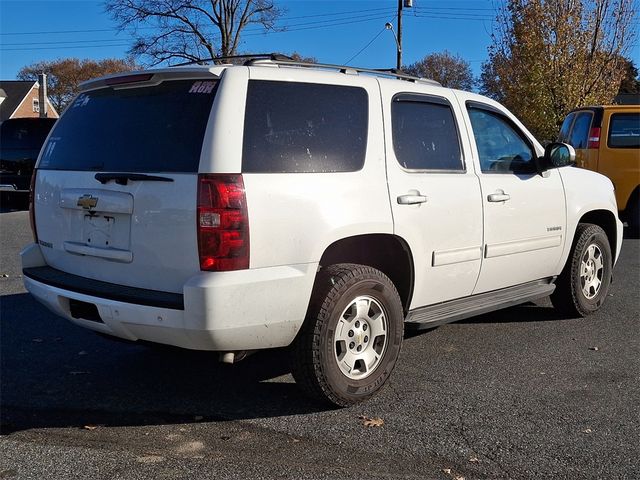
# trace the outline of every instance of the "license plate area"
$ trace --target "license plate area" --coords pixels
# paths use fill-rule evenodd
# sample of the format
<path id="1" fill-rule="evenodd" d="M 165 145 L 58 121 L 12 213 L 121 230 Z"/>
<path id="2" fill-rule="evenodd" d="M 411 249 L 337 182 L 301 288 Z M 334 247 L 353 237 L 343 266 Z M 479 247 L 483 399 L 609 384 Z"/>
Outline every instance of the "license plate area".
<path id="1" fill-rule="evenodd" d="M 82 233 L 82 242 L 91 246 L 103 248 L 114 248 L 114 241 L 113 237 L 115 229 L 115 219 L 113 216 L 89 215 L 85 215 L 84 218 Z"/>
<path id="2" fill-rule="evenodd" d="M 66 239 L 69 241 L 95 248 L 105 249 L 130 250 L 130 228 L 131 216 L 127 214 L 118 214 L 97 212 L 92 214 L 81 212 L 77 212 L 72 213 L 70 234 L 72 233 L 71 237 Z"/>

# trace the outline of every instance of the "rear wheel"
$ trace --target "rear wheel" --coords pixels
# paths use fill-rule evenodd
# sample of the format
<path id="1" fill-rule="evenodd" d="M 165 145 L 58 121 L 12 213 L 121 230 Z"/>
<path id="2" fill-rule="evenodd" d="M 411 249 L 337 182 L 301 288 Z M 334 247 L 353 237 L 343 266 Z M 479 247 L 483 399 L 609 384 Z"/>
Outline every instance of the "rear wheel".
<path id="1" fill-rule="evenodd" d="M 404 315 L 400 298 L 394 285 L 382 272 L 367 266 L 352 264 L 338 264 L 322 269 L 318 274 L 307 317 L 294 345 L 292 369 L 295 380 L 307 394 L 338 406 L 347 406 L 366 400 L 377 392 L 386 381 L 394 367 L 400 350 L 403 336 Z"/>
<path id="2" fill-rule="evenodd" d="M 574 316 L 586 316 L 598 310 L 606 299 L 611 280 L 612 268 L 612 256 L 608 238 L 601 227 L 591 224 L 579 224 L 575 236 L 572 250 L 563 271 L 556 281 L 556 289 L 551 297 L 554 307 L 567 314 Z"/>

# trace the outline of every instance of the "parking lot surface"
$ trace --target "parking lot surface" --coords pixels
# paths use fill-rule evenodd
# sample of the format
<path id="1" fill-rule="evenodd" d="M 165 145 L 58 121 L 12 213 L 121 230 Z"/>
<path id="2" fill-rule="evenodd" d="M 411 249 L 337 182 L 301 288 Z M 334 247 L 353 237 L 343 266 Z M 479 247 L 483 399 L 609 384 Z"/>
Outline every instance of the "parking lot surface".
<path id="1" fill-rule="evenodd" d="M 14 479 L 261 478 L 401 478 L 405 479 L 592 478 L 640 478 L 640 301 L 640 240 L 626 238 L 607 302 L 602 310 L 587 319 L 565 318 L 556 314 L 547 300 L 497 312 L 406 337 L 400 359 L 387 387 L 369 403 L 333 411 L 300 395 L 288 370 L 286 350 L 258 353 L 235 365 L 221 365 L 216 354 L 116 342 L 70 324 L 47 311 L 23 290 L 18 251 L 31 240 L 27 212 L 4 209 L 0 214 L 0 356 L 0 479 Z M 363 417 L 382 420 L 383 426 L 365 427 Z"/>

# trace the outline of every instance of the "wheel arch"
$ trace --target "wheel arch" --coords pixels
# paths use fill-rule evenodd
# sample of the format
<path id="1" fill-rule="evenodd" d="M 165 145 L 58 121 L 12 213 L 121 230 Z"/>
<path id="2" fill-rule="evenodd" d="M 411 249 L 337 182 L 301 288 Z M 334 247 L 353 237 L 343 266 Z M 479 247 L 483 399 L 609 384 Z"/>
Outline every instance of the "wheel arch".
<path id="1" fill-rule="evenodd" d="M 339 263 L 353 263 L 366 265 L 381 271 L 393 282 L 400 296 L 405 314 L 408 312 L 413 293 L 414 281 L 414 265 L 412 252 L 406 241 L 400 237 L 392 234 L 363 234 L 343 238 L 332 243 L 325 249 L 320 260 L 320 268 Z"/>
<path id="2" fill-rule="evenodd" d="M 612 253 L 612 258 L 615 259 L 617 255 L 617 224 L 615 215 L 611 211 L 602 209 L 600 210 L 593 210 L 583 214 L 578 223 L 588 223 L 600 226 L 606 234 L 609 242 Z M 574 237 L 571 241 L 575 240 L 575 232 Z"/>

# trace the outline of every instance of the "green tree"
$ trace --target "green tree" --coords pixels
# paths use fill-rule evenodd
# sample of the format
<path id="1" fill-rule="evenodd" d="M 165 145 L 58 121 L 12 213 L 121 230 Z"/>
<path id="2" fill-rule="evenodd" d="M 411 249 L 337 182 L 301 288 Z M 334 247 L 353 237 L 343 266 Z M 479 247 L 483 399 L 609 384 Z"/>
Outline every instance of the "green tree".
<path id="1" fill-rule="evenodd" d="M 539 139 L 548 140 L 555 138 L 559 124 L 569 110 L 583 105 L 609 103 L 615 97 L 624 74 L 623 58 L 629 51 L 635 37 L 635 12 L 632 0 L 508 0 L 499 12 L 489 51 L 489 60 L 482 65 L 481 91 L 503 103 L 526 124 Z"/>
<path id="2" fill-rule="evenodd" d="M 79 84 L 84 81 L 101 76 L 124 71 L 136 70 L 137 66 L 132 58 L 122 59 L 106 59 L 97 61 L 89 59 L 66 58 L 52 61 L 42 61 L 23 67 L 17 75 L 20 80 L 37 80 L 37 75 L 41 73 L 47 74 L 48 94 L 49 99 L 56 110 L 60 113 L 77 93 Z"/>
<path id="3" fill-rule="evenodd" d="M 236 56 L 240 44 L 242 31 L 251 24 L 257 24 L 267 30 L 275 28 L 275 22 L 282 13 L 272 0 L 105 0 L 106 10 L 119 25 L 121 29 L 134 29 L 135 41 L 129 53 L 137 56 L 142 55 L 149 58 L 153 65 L 172 59 L 180 59 L 192 61 L 223 56 Z"/>
<path id="4" fill-rule="evenodd" d="M 446 87 L 464 90 L 470 90 L 475 86 L 475 81 L 471 69 L 470 64 L 458 55 L 454 55 L 445 50 L 443 53 L 433 53 L 426 56 L 422 59 L 402 69 L 409 74 L 425 78 L 429 78 L 437 81 Z"/>

